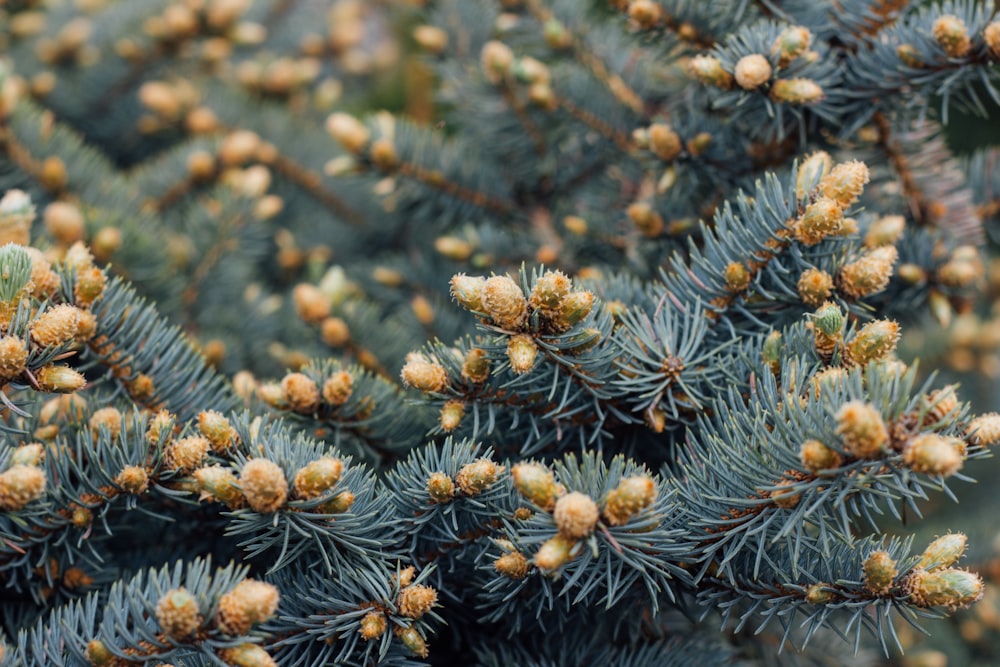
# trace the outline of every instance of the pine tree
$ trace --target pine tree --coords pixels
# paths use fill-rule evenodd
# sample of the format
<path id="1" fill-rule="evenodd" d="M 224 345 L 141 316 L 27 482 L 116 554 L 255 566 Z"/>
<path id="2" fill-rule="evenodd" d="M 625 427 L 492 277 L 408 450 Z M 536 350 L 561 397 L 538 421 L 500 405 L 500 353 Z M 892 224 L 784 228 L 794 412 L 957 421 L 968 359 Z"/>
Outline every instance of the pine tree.
<path id="1" fill-rule="evenodd" d="M 73 3 L 7 2 L 0 14 L 0 252 L 0 571 L 4 665 L 517 665 L 860 664 L 903 649 L 898 628 L 927 625 L 981 599 L 985 583 L 961 562 L 968 541 L 959 522 L 932 540 L 895 530 L 894 518 L 919 516 L 924 499 L 945 496 L 1000 439 L 1000 415 L 974 414 L 955 386 L 923 375 L 896 355 L 903 330 L 943 326 L 973 310 L 985 283 L 983 246 L 996 217 L 994 147 L 957 159 L 942 135 L 951 114 L 995 106 L 1000 24 L 984 1 L 912 5 L 904 1 L 458 0 L 329 3 L 235 0 L 79 0 Z M 406 110 L 370 112 L 383 81 L 404 79 Z"/>

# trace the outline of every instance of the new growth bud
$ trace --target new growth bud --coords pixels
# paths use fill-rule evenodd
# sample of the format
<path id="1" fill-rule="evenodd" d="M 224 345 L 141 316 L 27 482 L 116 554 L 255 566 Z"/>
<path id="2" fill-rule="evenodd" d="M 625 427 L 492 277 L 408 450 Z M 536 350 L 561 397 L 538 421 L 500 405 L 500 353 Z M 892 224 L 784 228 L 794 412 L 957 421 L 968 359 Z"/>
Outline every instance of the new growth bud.
<path id="1" fill-rule="evenodd" d="M 283 507 L 287 499 L 288 489 L 287 481 L 281 468 L 273 462 L 262 458 L 256 458 L 250 460 L 244 465 L 240 475 L 240 486 L 244 496 L 251 508 L 260 513 L 271 513 Z"/>
<path id="2" fill-rule="evenodd" d="M 933 571 L 916 569 L 905 579 L 905 587 L 910 596 L 910 601 L 917 606 L 925 608 L 939 606 L 955 609 L 968 606 L 982 598 L 984 591 L 983 579 L 977 574 L 961 569 L 947 568 Z"/>
<path id="3" fill-rule="evenodd" d="M 486 458 L 480 458 L 474 462 L 464 465 L 456 475 L 455 480 L 462 492 L 468 496 L 477 496 L 495 483 L 498 478 L 504 471 L 503 467 Z"/>
<path id="4" fill-rule="evenodd" d="M 967 535 L 960 533 L 955 533 L 942 536 L 934 540 L 922 553 L 920 559 L 914 567 L 920 569 L 931 571 L 949 567 L 956 563 L 961 557 L 964 552 L 967 541 Z"/>
<path id="5" fill-rule="evenodd" d="M 504 329 L 517 331 L 522 327 L 528 318 L 528 302 L 518 284 L 508 276 L 492 276 L 483 283 L 480 295 L 482 309 L 493 321 L 496 325 Z"/>
<path id="6" fill-rule="evenodd" d="M 545 511 L 550 512 L 554 509 L 557 497 L 564 491 L 561 486 L 555 482 L 553 473 L 540 463 L 518 463 L 512 467 L 511 473 L 515 487 L 521 495 Z"/>
<path id="7" fill-rule="evenodd" d="M 35 466 L 16 464 L 0 474 L 0 510 L 9 512 L 22 509 L 31 502 L 41 497 L 46 487 L 46 475 L 41 469 Z"/>
<path id="8" fill-rule="evenodd" d="M 582 538 L 592 533 L 599 517 L 599 511 L 596 503 L 588 495 L 577 492 L 573 492 L 565 495 L 557 500 L 553 513 L 553 517 L 560 534 L 570 538 Z"/>
<path id="9" fill-rule="evenodd" d="M 431 362 L 417 354 L 410 354 L 401 371 L 401 377 L 405 385 L 419 390 L 425 393 L 435 393 L 443 391 L 448 383 L 448 375 L 444 367 L 439 364 Z"/>
<path id="10" fill-rule="evenodd" d="M 772 72 L 772 68 L 770 63 L 765 56 L 758 54 L 753 54 L 742 57 L 737 63 L 734 72 L 734 76 L 738 85 L 746 90 L 753 90 L 758 88 L 771 79 Z"/>
<path id="11" fill-rule="evenodd" d="M 703 55 L 699 55 L 692 58 L 689 62 L 689 70 L 692 76 L 703 83 L 713 85 L 722 89 L 726 89 L 730 87 L 732 83 L 732 76 L 722 68 L 720 61 L 715 57 Z"/>
<path id="12" fill-rule="evenodd" d="M 245 579 L 220 598 L 216 618 L 217 625 L 223 633 L 233 636 L 241 636 L 247 634 L 252 626 L 270 619 L 277 610 L 280 598 L 278 589 L 273 584 L 251 579 Z"/>
<path id="13" fill-rule="evenodd" d="M 294 481 L 293 486 L 296 497 L 303 499 L 312 499 L 323 495 L 339 481 L 343 473 L 344 467 L 342 460 L 333 457 L 325 456 L 308 464 L 297 472 Z"/>
<path id="14" fill-rule="evenodd" d="M 880 413 L 873 405 L 859 401 L 851 401 L 842 405 L 836 414 L 838 425 L 836 433 L 842 437 L 845 450 L 854 457 L 868 459 L 880 457 L 883 451 L 883 447 L 888 441 L 888 431 Z"/>
<path id="15" fill-rule="evenodd" d="M 885 359 L 894 352 L 900 335 L 899 326 L 896 322 L 889 320 L 875 320 L 867 324 L 855 334 L 848 344 L 846 356 L 850 363 L 863 366 L 871 362 Z"/>
<path id="16" fill-rule="evenodd" d="M 932 35 L 937 42 L 950 58 L 959 58 L 966 56 L 971 49 L 971 40 L 967 29 L 963 21 L 955 15 L 948 14 L 937 17 L 932 26 Z"/>
<path id="17" fill-rule="evenodd" d="M 652 478 L 643 475 L 623 478 L 615 489 L 608 493 L 603 514 L 607 523 L 613 526 L 625 525 L 631 518 L 646 508 L 652 505 L 656 498 L 657 492 L 656 485 Z"/>
<path id="18" fill-rule="evenodd" d="M 964 460 L 964 444 L 956 438 L 950 438 L 936 434 L 924 434 L 916 437 L 908 442 L 903 452 L 903 463 L 909 467 L 915 472 L 931 475 L 939 475 L 946 477 L 955 473 L 962 467 Z"/>
<path id="19" fill-rule="evenodd" d="M 185 588 L 181 587 L 166 592 L 158 601 L 155 612 L 157 621 L 163 631 L 173 639 L 182 640 L 192 635 L 201 624 L 202 619 L 196 598 L 188 592 Z"/>
<path id="20" fill-rule="evenodd" d="M 867 590 L 876 595 L 884 595 L 889 592 L 898 573 L 895 562 L 886 551 L 874 551 L 865 561 L 863 565 L 864 583 Z"/>

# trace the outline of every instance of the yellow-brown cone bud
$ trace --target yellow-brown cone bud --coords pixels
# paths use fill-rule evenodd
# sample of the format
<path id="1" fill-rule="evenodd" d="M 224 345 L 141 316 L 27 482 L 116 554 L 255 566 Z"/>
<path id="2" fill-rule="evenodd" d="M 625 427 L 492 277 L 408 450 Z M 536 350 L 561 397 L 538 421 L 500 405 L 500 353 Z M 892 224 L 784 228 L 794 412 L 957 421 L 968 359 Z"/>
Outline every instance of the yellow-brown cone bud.
<path id="1" fill-rule="evenodd" d="M 779 375 L 781 370 L 782 334 L 777 331 L 772 331 L 766 338 L 762 347 L 762 359 L 768 366 L 774 375 Z M 661 428 L 658 432 L 662 432 Z"/>
<path id="2" fill-rule="evenodd" d="M 904 43 L 899 45 L 896 50 L 897 57 L 906 65 L 913 68 L 921 68 L 925 64 L 920 57 L 916 48 L 911 44 Z"/>
<path id="3" fill-rule="evenodd" d="M 457 428 L 460 424 L 465 410 L 465 403 L 459 400 L 448 400 L 442 407 L 439 420 L 442 431 L 450 432 Z"/>
<path id="4" fill-rule="evenodd" d="M 784 480 L 776 485 L 778 488 L 770 492 L 771 501 L 779 508 L 788 509 L 796 507 L 800 500 L 800 495 L 791 488 L 795 482 L 791 480 Z"/>
<path id="5" fill-rule="evenodd" d="M 983 37 L 991 55 L 995 58 L 1000 55 L 1000 21 L 993 21 L 983 30 Z"/>
<path id="6" fill-rule="evenodd" d="M 663 233 L 665 226 L 663 219 L 647 202 L 637 202 L 630 205 L 627 210 L 627 214 L 629 218 L 639 231 L 645 236 L 653 239 Z"/>
<path id="7" fill-rule="evenodd" d="M 805 601 L 811 604 L 826 604 L 830 602 L 834 599 L 834 594 L 828 590 L 829 584 L 823 583 L 818 583 L 810 586 L 806 589 Z"/>
<path id="8" fill-rule="evenodd" d="M 86 380 L 83 375 L 67 366 L 60 366 L 50 365 L 42 368 L 35 374 L 39 387 L 42 391 L 54 393 L 72 393 L 86 386 Z"/>
<path id="9" fill-rule="evenodd" d="M 888 284 L 893 272 L 893 266 L 898 256 L 897 252 L 893 246 L 885 246 L 871 252 L 859 259 L 842 267 L 838 275 L 838 282 L 840 290 L 844 295 L 850 298 L 861 298 L 884 290 Z"/>
<path id="10" fill-rule="evenodd" d="M 394 631 L 406 648 L 418 657 L 425 658 L 429 655 L 429 650 L 426 642 L 417 629 L 411 626 L 405 628 L 397 626 Z"/>
<path id="11" fill-rule="evenodd" d="M 484 75 L 494 85 L 499 84 L 510 72 L 515 59 L 513 51 L 506 45 L 494 39 L 485 43 L 481 52 L 481 63 Z"/>
<path id="12" fill-rule="evenodd" d="M 443 391 L 448 383 L 448 375 L 444 367 L 439 364 L 429 361 L 417 354 L 410 354 L 401 371 L 401 377 L 405 385 L 419 390 L 425 393 L 437 393 Z"/>
<path id="13" fill-rule="evenodd" d="M 272 584 L 247 578 L 220 598 L 216 618 L 217 625 L 223 633 L 234 636 L 246 635 L 252 626 L 270 619 L 277 610 L 280 598 L 278 589 Z"/>
<path id="14" fill-rule="evenodd" d="M 519 285 L 513 280 L 506 276 L 493 276 L 485 281 L 482 287 L 480 298 L 483 311 L 500 327 L 509 330 L 519 330 L 527 320 L 528 312 L 528 303 Z"/>
<path id="15" fill-rule="evenodd" d="M 525 498 L 549 513 L 555 508 L 556 500 L 562 491 L 562 487 L 555 482 L 553 473 L 540 463 L 518 463 L 512 467 L 511 473 L 515 487 Z"/>
<path id="16" fill-rule="evenodd" d="M 937 17 L 932 26 L 932 35 L 949 57 L 958 58 L 966 56 L 971 49 L 971 40 L 964 22 L 955 15 L 950 14 Z"/>
<path id="17" fill-rule="evenodd" d="M 494 568 L 498 573 L 511 579 L 518 580 L 522 579 L 527 575 L 529 568 L 529 564 L 524 555 L 516 551 L 512 551 L 501 556 L 494 561 Z"/>
<path id="18" fill-rule="evenodd" d="M 535 565 L 541 570 L 548 572 L 552 572 L 560 568 L 574 557 L 573 551 L 577 544 L 578 540 L 559 534 L 544 542 L 536 553 L 533 560 Z"/>
<path id="19" fill-rule="evenodd" d="M 143 494 L 147 489 L 149 480 L 147 471 L 143 467 L 130 465 L 124 467 L 114 480 L 116 484 L 128 493 L 135 495 Z"/>
<path id="20" fill-rule="evenodd" d="M 843 456 L 838 452 L 828 447 L 820 441 L 811 439 L 804 442 L 800 448 L 800 458 L 803 468 L 815 474 L 823 470 L 828 470 L 838 468 L 843 462 Z"/>
<path id="21" fill-rule="evenodd" d="M 829 172 L 832 166 L 832 160 L 829 154 L 824 151 L 819 151 L 812 154 L 803 161 L 798 170 L 796 183 L 798 200 L 803 200 L 822 180 Z"/>
<path id="22" fill-rule="evenodd" d="M 46 475 L 39 467 L 17 464 L 0 474 L 0 510 L 7 511 L 14 511 L 22 509 L 29 503 L 41 497 L 45 490 L 46 484 Z"/>
<path id="23" fill-rule="evenodd" d="M 281 386 L 284 397 L 289 407 L 296 412 L 307 414 L 314 412 L 319 405 L 321 396 L 319 388 L 311 378 L 301 373 L 289 373 L 282 379 Z"/>
<path id="24" fill-rule="evenodd" d="M 617 487 L 608 494 L 605 505 L 604 516 L 607 523 L 613 526 L 624 525 L 632 517 L 650 505 L 655 501 L 657 493 L 655 482 L 649 477 L 644 475 L 625 478 L 620 481 Z"/>
<path id="25" fill-rule="evenodd" d="M 87 659 L 96 667 L 105 667 L 111 665 L 113 661 L 117 660 L 116 656 L 110 651 L 104 643 L 97 639 L 93 639 L 87 644 L 86 653 Z"/>
<path id="26" fill-rule="evenodd" d="M 797 286 L 798 292 L 804 303 L 814 307 L 821 305 L 832 294 L 834 285 L 832 276 L 821 269 L 810 268 L 804 271 L 800 276 Z"/>
<path id="27" fill-rule="evenodd" d="M 809 104 L 821 100 L 824 96 L 823 88 L 813 80 L 806 78 L 794 78 L 792 79 L 780 79 L 773 84 L 770 93 L 771 98 L 778 102 L 792 104 Z"/>
<path id="28" fill-rule="evenodd" d="M 489 360 L 485 351 L 478 348 L 473 348 L 468 351 L 465 356 L 462 368 L 462 377 L 467 380 L 475 384 L 481 383 L 487 380 L 490 374 L 490 369 Z"/>
<path id="29" fill-rule="evenodd" d="M 875 551 L 868 556 L 863 565 L 864 583 L 867 590 L 876 595 L 883 595 L 889 592 L 898 573 L 895 562 L 886 551 Z"/>
<path id="30" fill-rule="evenodd" d="M 11 461 L 13 465 L 21 465 L 36 466 L 40 465 L 44 458 L 45 454 L 45 450 L 44 445 L 36 442 L 22 445 L 13 450 Z"/>
<path id="31" fill-rule="evenodd" d="M 915 472 L 933 475 L 949 476 L 960 470 L 965 460 L 960 441 L 935 434 L 922 434 L 910 440 L 903 452 L 903 463 Z"/>
<path id="32" fill-rule="evenodd" d="M 223 502 L 231 508 L 235 508 L 243 504 L 244 498 L 235 475 L 231 470 L 216 465 L 200 468 L 194 472 L 194 477 L 200 490 L 200 495 L 199 499 L 211 502 Z"/>
<path id="33" fill-rule="evenodd" d="M 43 217 L 46 229 L 59 243 L 68 246 L 82 239 L 84 232 L 84 218 L 78 207 L 67 202 L 57 201 L 48 205 L 44 210 Z"/>
<path id="34" fill-rule="evenodd" d="M 507 355 L 510 361 L 510 366 L 512 371 L 517 374 L 522 374 L 530 371 L 533 367 L 537 356 L 538 348 L 534 340 L 530 335 L 524 334 L 518 334 L 509 339 L 507 349 Z"/>
<path id="35" fill-rule="evenodd" d="M 435 503 L 445 503 L 449 502 L 454 498 L 455 490 L 455 486 L 451 477 L 442 472 L 434 472 L 428 479 L 426 487 L 429 495 Z"/>
<path id="36" fill-rule="evenodd" d="M 720 61 L 716 57 L 700 55 L 691 58 L 688 65 L 690 73 L 701 82 L 712 85 L 722 89 L 726 89 L 730 87 L 732 83 L 732 76 L 722 68 Z"/>
<path id="37" fill-rule="evenodd" d="M 560 271 L 546 271 L 537 281 L 531 292 L 529 299 L 529 304 L 531 308 L 551 317 L 558 313 L 563 301 L 570 292 L 572 284 L 569 278 Z"/>
<path id="38" fill-rule="evenodd" d="M 566 331 L 589 315 L 593 307 L 595 296 L 590 291 L 577 290 L 569 293 L 562 301 L 558 312 L 550 322 L 558 332 Z"/>
<path id="39" fill-rule="evenodd" d="M 120 411 L 113 407 L 105 407 L 94 412 L 89 420 L 88 424 L 92 432 L 96 435 L 102 427 L 107 429 L 112 441 L 116 440 L 122 429 L 122 416 Z"/>
<path id="40" fill-rule="evenodd" d="M 888 442 L 888 431 L 880 413 L 873 405 L 857 401 L 851 401 L 842 405 L 836 414 L 836 418 L 838 423 L 837 434 L 842 436 L 844 447 L 852 456 L 859 458 L 877 458 L 882 454 L 884 445 Z"/>
<path id="41" fill-rule="evenodd" d="M 724 277 L 727 289 L 731 292 L 735 293 L 739 293 L 745 290 L 749 285 L 752 277 L 746 265 L 740 262 L 731 262 L 726 266 Z"/>
<path id="42" fill-rule="evenodd" d="M 394 582 L 401 588 L 405 588 L 411 584 L 416 573 L 416 570 L 414 566 L 408 566 L 405 568 L 401 569 L 397 575 L 393 577 Z"/>
<path id="43" fill-rule="evenodd" d="M 271 513 L 283 507 L 287 499 L 288 489 L 287 481 L 281 468 L 273 462 L 266 459 L 256 458 L 248 461 L 244 466 L 240 475 L 240 484 L 243 494 L 251 508 L 260 513 Z"/>
<path id="44" fill-rule="evenodd" d="M 325 514 L 338 514 L 347 512 L 351 507 L 355 499 L 355 495 L 350 490 L 346 490 L 339 493 L 329 500 L 320 505 L 316 510 Z"/>
<path id="45" fill-rule="evenodd" d="M 847 358 L 851 364 L 865 366 L 870 362 L 884 359 L 894 351 L 900 335 L 899 326 L 896 322 L 889 320 L 875 320 L 865 325 L 861 330 L 857 331 L 847 346 Z"/>
<path id="46" fill-rule="evenodd" d="M 232 445 L 238 436 L 228 419 L 218 412 L 209 410 L 199 413 L 199 431 L 209 442 L 213 451 L 220 452 L 224 451 Z"/>
<path id="47" fill-rule="evenodd" d="M 343 146 L 347 151 L 356 155 L 361 153 L 368 144 L 370 137 L 370 132 L 361 121 L 346 113 L 338 112 L 330 115 L 326 121 L 326 131 Z"/>
<path id="48" fill-rule="evenodd" d="M 303 499 L 311 499 L 323 495 L 339 481 L 343 473 L 343 462 L 339 459 L 327 456 L 311 462 L 297 472 L 293 486 L 296 497 Z"/>
<path id="49" fill-rule="evenodd" d="M 869 168 L 861 161 L 852 161 L 836 165 L 820 183 L 820 192 L 822 196 L 827 197 L 834 201 L 842 208 L 846 208 L 856 201 L 870 179 Z"/>
<path id="50" fill-rule="evenodd" d="M 155 612 L 157 622 L 164 633 L 174 639 L 181 640 L 191 636 L 200 626 L 202 619 L 196 598 L 188 592 L 185 588 L 181 587 L 166 592 L 158 601 Z"/>
<path id="51" fill-rule="evenodd" d="M 31 324 L 30 329 L 32 340 L 40 346 L 45 347 L 56 346 L 70 341 L 77 335 L 80 310 L 74 306 L 67 304 L 61 304 L 44 312 Z"/>
<path id="52" fill-rule="evenodd" d="M 388 624 L 384 613 L 380 611 L 370 611 L 360 620 L 359 631 L 361 636 L 365 641 L 369 641 L 379 638 L 385 633 L 388 628 Z"/>
<path id="53" fill-rule="evenodd" d="M 468 496 L 477 496 L 495 483 L 499 475 L 504 472 L 504 467 L 498 465 L 489 459 L 481 458 L 462 467 L 456 476 L 455 480 L 462 492 Z"/>
<path id="54" fill-rule="evenodd" d="M 168 410 L 160 410 L 153 418 L 150 423 L 146 436 L 150 443 L 154 445 L 159 445 L 164 443 L 169 440 L 173 431 L 174 417 Z"/>
<path id="55" fill-rule="evenodd" d="M 96 267 L 90 267 L 78 271 L 74 287 L 74 299 L 79 306 L 88 307 L 101 296 L 104 290 L 106 282 L 106 275 L 102 270 Z"/>
<path id="56" fill-rule="evenodd" d="M 812 42 L 812 35 L 808 28 L 801 26 L 789 26 L 783 30 L 775 40 L 772 46 L 772 53 L 779 55 L 779 66 L 784 67 L 803 54 L 807 52 Z"/>
<path id="57" fill-rule="evenodd" d="M 324 343 L 331 347 L 341 347 L 347 344 L 350 339 L 350 330 L 347 324 L 342 318 L 336 317 L 327 317 L 321 323 L 321 337 Z"/>
<path id="58" fill-rule="evenodd" d="M 278 663 L 261 647 L 255 644 L 246 643 L 236 647 L 227 648 L 220 651 L 219 655 L 225 664 L 235 667 L 278 667 Z"/>
<path id="59" fill-rule="evenodd" d="M 875 248 L 890 245 L 895 245 L 902 237 L 905 231 L 906 224 L 904 216 L 899 215 L 889 215 L 880 218 L 872 223 L 865 235 L 864 241 L 867 248 Z"/>
<path id="60" fill-rule="evenodd" d="M 415 584 L 403 588 L 399 594 L 397 601 L 397 605 L 400 615 L 414 619 L 418 619 L 430 610 L 437 602 L 437 591 L 433 588 L 425 585 Z"/>
<path id="61" fill-rule="evenodd" d="M 0 200 L 0 245 L 11 243 L 26 246 L 30 243 L 30 229 L 35 216 L 35 208 L 32 204 L 30 196 L 21 190 L 13 189 L 7 191 Z"/>
<path id="62" fill-rule="evenodd" d="M 843 223 L 843 214 L 840 205 L 832 199 L 827 197 L 821 197 L 807 207 L 804 213 L 797 221 L 794 228 L 795 238 L 807 246 L 815 245 L 840 231 Z"/>
<path id="63" fill-rule="evenodd" d="M 40 251 L 34 248 L 26 248 L 32 262 L 31 277 L 32 294 L 41 299 L 53 296 L 61 288 L 61 279 L 52 269 L 50 263 Z"/>
<path id="64" fill-rule="evenodd" d="M 24 371 L 28 355 L 27 347 L 21 338 L 14 336 L 3 336 L 0 340 L 0 378 L 7 380 L 14 379 Z"/>
<path id="65" fill-rule="evenodd" d="M 316 286 L 307 283 L 303 283 L 296 286 L 292 291 L 293 300 L 297 314 L 304 322 L 316 324 L 321 322 L 329 316 L 332 304 L 330 299 Z"/>
<path id="66" fill-rule="evenodd" d="M 734 72 L 734 76 L 737 83 L 740 87 L 746 90 L 755 90 L 770 80 L 773 70 L 767 58 L 759 54 L 753 54 L 742 57 L 737 63 Z"/>
<path id="67" fill-rule="evenodd" d="M 959 408 L 959 403 L 955 385 L 948 385 L 927 395 L 924 400 L 927 410 L 922 420 L 922 425 L 928 426 L 937 424 L 955 416 Z"/>
<path id="68" fill-rule="evenodd" d="M 103 262 L 109 261 L 112 257 L 120 248 L 122 244 L 122 233 L 118 228 L 112 227 L 104 227 L 97 232 L 92 241 L 92 250 L 96 258 Z"/>
<path id="69" fill-rule="evenodd" d="M 981 599 L 984 592 L 984 583 L 979 575 L 965 570 L 948 568 L 930 572 L 923 570 L 915 570 L 906 578 L 905 587 L 910 596 L 909 601 L 919 607 L 931 607 L 940 606 L 954 609 L 967 606 Z"/>
<path id="70" fill-rule="evenodd" d="M 967 541 L 967 535 L 960 533 L 955 533 L 942 536 L 934 540 L 922 553 L 920 559 L 914 567 L 918 569 L 932 571 L 952 566 L 960 559 L 964 552 Z"/>
<path id="71" fill-rule="evenodd" d="M 210 447 L 209 441 L 202 437 L 192 436 L 169 443 L 166 448 L 164 454 L 164 464 L 168 469 L 177 470 L 183 473 L 189 473 L 200 467 L 203 463 Z"/>
<path id="72" fill-rule="evenodd" d="M 994 412 L 982 415 L 972 420 L 968 425 L 965 432 L 971 444 L 981 446 L 991 446 L 1000 442 L 1000 414 Z"/>
<path id="73" fill-rule="evenodd" d="M 457 262 L 463 262 L 469 259 L 475 250 L 473 244 L 462 238 L 454 236 L 442 236 L 435 239 L 434 246 L 436 251 L 443 256 Z M 452 282 L 461 275 L 466 281 L 466 286 L 468 286 L 468 281 L 475 281 L 484 282 L 485 278 L 471 278 L 463 274 L 459 274 L 453 278 Z M 478 302 L 478 287 L 473 298 Z"/>
<path id="74" fill-rule="evenodd" d="M 648 130 L 649 147 L 661 160 L 668 161 L 672 161 L 680 155 L 683 149 L 683 144 L 680 137 L 668 124 L 661 123 L 657 123 L 650 126 Z"/>
<path id="75" fill-rule="evenodd" d="M 553 512 L 553 517 L 560 534 L 570 538 L 582 538 L 592 533 L 599 518 L 599 510 L 597 505 L 588 495 L 578 492 L 571 492 L 558 499 Z"/>
<path id="76" fill-rule="evenodd" d="M 329 405 L 334 406 L 339 406 L 345 404 L 351 396 L 353 391 L 353 377 L 349 371 L 339 371 L 330 376 L 323 384 L 322 393 L 323 400 Z"/>

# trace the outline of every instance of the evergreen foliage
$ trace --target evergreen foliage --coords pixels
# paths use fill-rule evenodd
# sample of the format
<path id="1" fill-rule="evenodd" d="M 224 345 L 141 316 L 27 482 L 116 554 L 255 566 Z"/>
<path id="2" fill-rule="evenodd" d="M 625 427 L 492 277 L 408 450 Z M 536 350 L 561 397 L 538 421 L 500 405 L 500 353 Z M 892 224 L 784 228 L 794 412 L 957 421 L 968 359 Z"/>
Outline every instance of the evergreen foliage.
<path id="1" fill-rule="evenodd" d="M 966 321 L 986 283 L 983 247 L 998 217 L 995 147 L 955 158 L 941 134 L 956 112 L 988 113 L 997 100 L 1000 23 L 989 2 L 877 0 L 474 0 L 289 2 L 280 0 L 19 0 L 0 7 L 0 350 L 0 557 L 2 665 L 509 665 L 868 664 L 903 649 L 905 626 L 927 627 L 984 597 L 984 580 L 960 562 L 967 541 L 958 522 L 938 540 L 896 533 L 896 519 L 919 517 L 928 497 L 950 497 L 1000 439 L 1000 415 L 976 415 L 958 390 L 896 357 L 901 332 Z M 366 112 L 385 80 L 405 80 L 407 110 Z"/>

